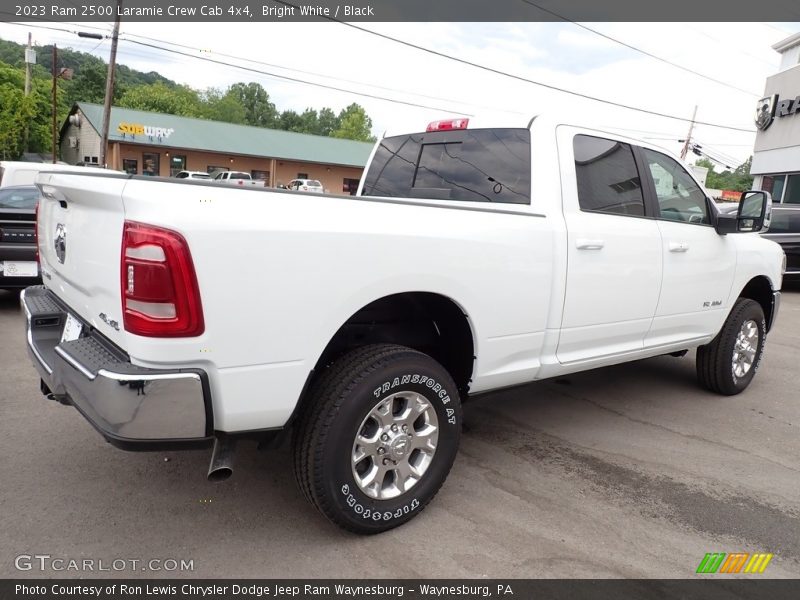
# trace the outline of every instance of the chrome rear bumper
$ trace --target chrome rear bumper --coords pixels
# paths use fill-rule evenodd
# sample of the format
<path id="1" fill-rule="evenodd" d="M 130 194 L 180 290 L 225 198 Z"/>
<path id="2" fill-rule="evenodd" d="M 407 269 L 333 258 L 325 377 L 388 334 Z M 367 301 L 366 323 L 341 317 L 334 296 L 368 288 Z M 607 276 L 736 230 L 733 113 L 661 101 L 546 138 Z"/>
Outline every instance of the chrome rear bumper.
<path id="1" fill-rule="evenodd" d="M 41 285 L 23 290 L 21 301 L 26 317 L 26 335 L 29 354 L 44 383 L 56 399 L 74 405 L 91 424 L 110 442 L 119 447 L 132 450 L 150 450 L 179 447 L 204 447 L 212 443 L 213 423 L 210 394 L 206 372 L 198 369 L 153 370 L 132 365 L 127 355 L 85 323 L 80 339 L 62 342 L 61 337 L 68 312 L 76 317 L 57 297 Z"/>

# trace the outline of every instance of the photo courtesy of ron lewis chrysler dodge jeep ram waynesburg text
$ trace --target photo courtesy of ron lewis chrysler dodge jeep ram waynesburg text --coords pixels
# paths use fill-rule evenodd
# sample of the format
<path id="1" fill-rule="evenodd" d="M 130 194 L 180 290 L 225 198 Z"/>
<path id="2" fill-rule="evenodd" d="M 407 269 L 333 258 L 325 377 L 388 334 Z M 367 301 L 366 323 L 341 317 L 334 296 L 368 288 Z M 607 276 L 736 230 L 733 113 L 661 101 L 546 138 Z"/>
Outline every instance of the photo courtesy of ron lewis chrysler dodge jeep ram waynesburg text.
<path id="1" fill-rule="evenodd" d="M 431 123 L 425 131 L 381 139 L 375 146 L 356 197 L 111 174 L 43 173 L 39 175 L 38 243 L 43 285 L 23 291 L 28 347 L 46 396 L 74 406 L 111 443 L 130 450 L 212 446 L 209 479 L 229 477 L 237 439 L 269 439 L 291 432 L 296 477 L 305 496 L 331 521 L 354 532 L 375 533 L 400 525 L 420 513 L 441 487 L 456 457 L 461 430 L 461 402 L 473 394 L 608 365 L 696 348 L 699 384 L 722 395 L 742 392 L 754 377 L 779 306 L 784 256 L 778 245 L 757 235 L 769 222 L 771 200 L 766 192 L 746 192 L 736 214 L 721 215 L 692 175 L 678 160 L 650 144 L 543 116 L 517 128 L 475 128 L 465 118 Z"/>

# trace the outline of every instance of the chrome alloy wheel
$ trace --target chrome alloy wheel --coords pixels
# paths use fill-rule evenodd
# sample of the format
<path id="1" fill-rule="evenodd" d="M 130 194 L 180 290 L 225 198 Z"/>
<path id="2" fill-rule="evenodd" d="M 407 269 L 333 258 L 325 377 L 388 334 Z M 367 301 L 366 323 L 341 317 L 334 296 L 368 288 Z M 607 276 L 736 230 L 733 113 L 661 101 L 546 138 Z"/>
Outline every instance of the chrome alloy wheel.
<path id="1" fill-rule="evenodd" d="M 412 488 L 422 477 L 429 467 L 436 452 L 439 432 L 438 419 L 435 409 L 427 398 L 415 392 L 398 392 L 383 399 L 374 406 L 363 421 L 356 434 L 351 455 L 352 472 L 359 489 L 369 497 L 381 500 L 395 498 Z"/>
<path id="2" fill-rule="evenodd" d="M 743 323 L 737 336 L 733 351 L 732 360 L 732 369 L 734 377 L 739 379 L 745 376 L 753 366 L 755 359 L 759 341 L 759 332 L 757 324 L 754 320 L 748 320 Z"/>

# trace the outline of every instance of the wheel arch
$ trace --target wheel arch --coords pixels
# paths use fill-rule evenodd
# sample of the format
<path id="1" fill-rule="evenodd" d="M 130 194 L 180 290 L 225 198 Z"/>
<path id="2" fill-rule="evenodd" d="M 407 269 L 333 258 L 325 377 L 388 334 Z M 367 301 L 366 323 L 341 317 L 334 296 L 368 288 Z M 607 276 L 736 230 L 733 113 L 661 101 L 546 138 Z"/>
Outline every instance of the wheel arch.
<path id="1" fill-rule="evenodd" d="M 738 295 L 739 298 L 748 298 L 758 303 L 763 309 L 768 332 L 773 321 L 774 302 L 773 297 L 773 289 L 769 279 L 765 275 L 760 275 L 752 278 L 747 282 Z"/>
<path id="2" fill-rule="evenodd" d="M 453 377 L 462 398 L 468 393 L 474 367 L 476 342 L 470 318 L 462 306 L 449 296 L 432 292 L 403 292 L 384 296 L 368 303 L 356 311 L 341 325 L 328 342 L 310 373 L 290 421 L 302 412 L 307 390 L 315 377 L 336 359 L 354 348 L 375 343 L 391 343 L 409 347 L 427 354 L 439 362 Z"/>

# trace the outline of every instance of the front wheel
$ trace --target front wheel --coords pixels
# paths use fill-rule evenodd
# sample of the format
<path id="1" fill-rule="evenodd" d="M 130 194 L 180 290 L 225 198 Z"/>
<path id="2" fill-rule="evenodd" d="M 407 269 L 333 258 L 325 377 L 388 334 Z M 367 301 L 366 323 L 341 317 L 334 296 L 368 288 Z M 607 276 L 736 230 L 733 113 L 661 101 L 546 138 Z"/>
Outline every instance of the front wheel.
<path id="1" fill-rule="evenodd" d="M 295 434 L 294 446 L 296 478 L 306 497 L 332 522 L 353 532 L 370 534 L 384 531 L 405 523 L 421 512 L 445 481 L 457 453 L 461 426 L 461 408 L 457 389 L 448 372 L 431 357 L 406 347 L 384 344 L 375 344 L 352 351 L 330 365 L 312 386 L 309 407 Z"/>
<path id="2" fill-rule="evenodd" d="M 751 382 L 759 366 L 763 352 L 766 335 L 766 326 L 764 314 L 761 305 L 751 299 L 739 298 L 736 302 L 719 333 L 709 344 L 698 348 L 696 364 L 698 380 L 707 389 L 723 395 L 734 395 L 743 391 Z"/>

